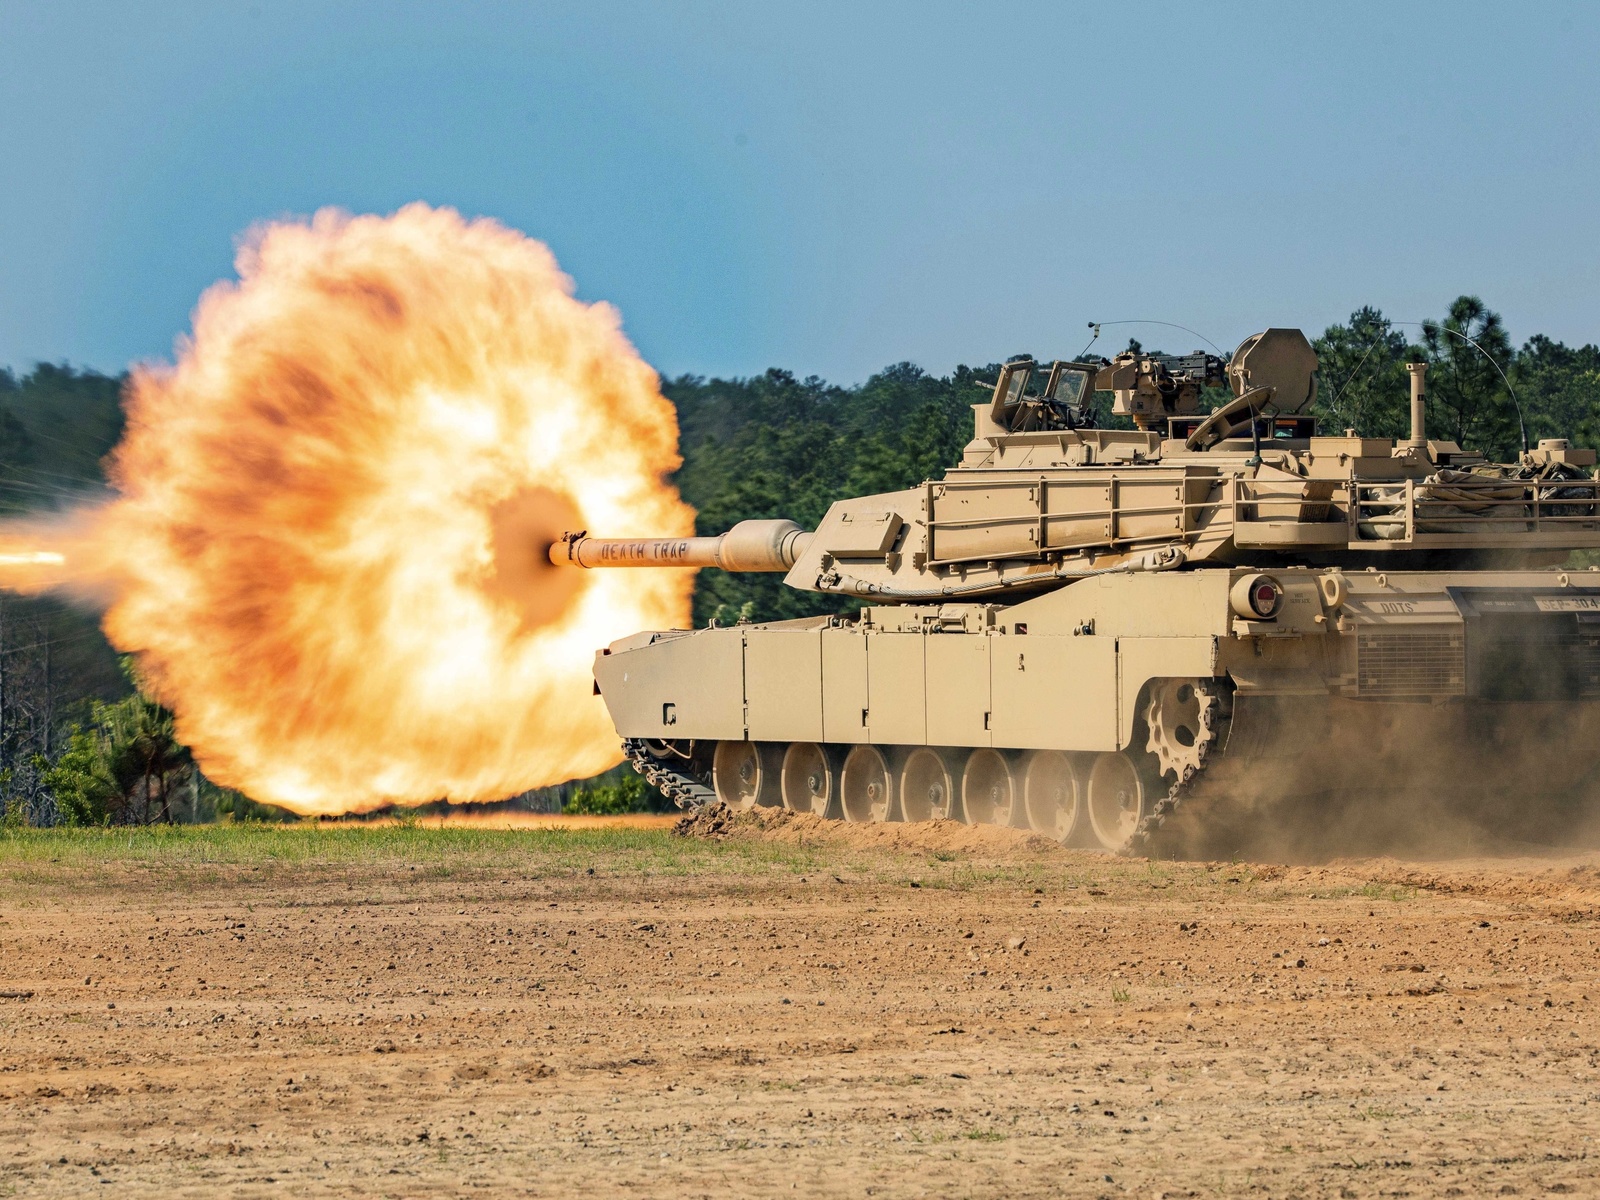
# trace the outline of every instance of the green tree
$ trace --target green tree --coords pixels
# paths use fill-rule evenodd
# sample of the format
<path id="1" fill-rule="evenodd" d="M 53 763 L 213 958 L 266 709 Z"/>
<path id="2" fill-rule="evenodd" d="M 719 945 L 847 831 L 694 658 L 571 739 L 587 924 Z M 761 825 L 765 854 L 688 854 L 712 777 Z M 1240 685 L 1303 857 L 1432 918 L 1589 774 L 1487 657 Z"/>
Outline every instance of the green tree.
<path id="1" fill-rule="evenodd" d="M 173 713 L 138 693 L 102 711 L 102 725 L 106 733 L 107 765 L 130 823 L 173 823 L 172 803 L 180 787 L 187 784 L 192 761 L 189 750 L 176 739 Z"/>
<path id="2" fill-rule="evenodd" d="M 688 376 L 666 382 L 664 390 L 678 408 L 685 463 L 674 481 L 697 512 L 697 533 L 716 534 L 743 519 L 787 517 L 813 529 L 834 501 L 849 496 L 897 490 L 943 475 L 971 436 L 971 405 L 987 397 L 976 370 L 962 366 L 947 377 L 933 377 L 912 364 L 899 362 L 850 390 L 775 369 L 750 379 L 710 380 Z M 706 570 L 697 579 L 695 622 L 786 619 L 852 609 L 855 601 L 785 588 L 779 575 L 730 575 Z"/>
<path id="3" fill-rule="evenodd" d="M 0 369 L 0 403 L 13 413 L 36 443 L 40 483 L 47 477 L 59 484 L 93 485 L 103 481 L 102 461 L 120 438 L 124 422 L 120 393 L 127 379 L 74 368 L 66 364 L 40 363 L 21 378 Z"/>
<path id="4" fill-rule="evenodd" d="M 1590 344 L 1575 349 L 1537 334 L 1527 342 L 1517 356 L 1513 378 L 1526 415 L 1530 439 L 1547 438 L 1567 438 L 1583 446 L 1600 447 L 1600 348 Z"/>
<path id="5" fill-rule="evenodd" d="M 37 759 L 41 783 L 55 798 L 62 821 L 69 826 L 100 825 L 111 823 L 118 789 L 106 766 L 100 739 L 94 731 L 75 728 L 69 737 L 67 747 L 53 763 L 41 756 Z"/>
<path id="6" fill-rule="evenodd" d="M 1317 410 L 1322 422 L 1332 431 L 1354 428 L 1359 434 L 1367 437 L 1401 438 L 1409 432 L 1409 381 L 1404 363 L 1420 359 L 1423 352 L 1409 348 L 1407 340 L 1376 307 L 1365 306 L 1351 314 L 1347 324 L 1330 326 L 1312 343 L 1318 356 Z"/>
<path id="7" fill-rule="evenodd" d="M 217 785 L 201 774 L 196 777 L 197 820 L 204 821 L 227 819 L 236 823 L 254 822 L 289 823 L 299 820 L 299 816 L 290 810 L 254 800 L 238 790 Z"/>
<path id="8" fill-rule="evenodd" d="M 1501 462 L 1514 457 L 1520 448 L 1516 410 L 1500 374 L 1513 364 L 1514 352 L 1501 319 L 1476 296 L 1462 296 L 1452 303 L 1445 319 L 1424 325 L 1422 343 L 1428 364 L 1427 385 L 1429 427 L 1436 437 L 1449 439 Z"/>
<path id="9" fill-rule="evenodd" d="M 631 770 L 611 783 L 603 783 L 577 788 L 563 806 L 562 813 L 572 815 L 614 815 L 649 811 L 649 790 L 643 778 Z"/>
<path id="10" fill-rule="evenodd" d="M 0 403 L 0 512 L 19 513 L 37 505 L 39 498 L 33 490 L 36 482 L 29 478 L 37 458 L 35 441 L 20 420 L 8 405 Z"/>
<path id="11" fill-rule="evenodd" d="M 147 824 L 174 821 L 174 801 L 189 784 L 194 767 L 190 751 L 176 739 L 172 712 L 136 692 L 119 702 L 93 704 L 91 726 L 73 728 L 66 749 L 54 762 L 40 761 L 41 783 L 52 792 L 64 819 L 73 824 Z"/>
<path id="12" fill-rule="evenodd" d="M 89 722 L 94 701 L 114 701 L 127 694 L 129 686 L 94 616 L 52 597 L 0 596 L 0 773 L 6 781 L 1 791 L 9 801 L 20 796 L 37 817 L 50 821 L 50 792 L 41 790 L 37 762 L 59 757 L 73 727 Z M 102 463 L 124 426 L 120 400 L 122 379 L 45 362 L 21 377 L 0 368 L 0 514 L 56 509 L 97 490 L 104 482 Z"/>

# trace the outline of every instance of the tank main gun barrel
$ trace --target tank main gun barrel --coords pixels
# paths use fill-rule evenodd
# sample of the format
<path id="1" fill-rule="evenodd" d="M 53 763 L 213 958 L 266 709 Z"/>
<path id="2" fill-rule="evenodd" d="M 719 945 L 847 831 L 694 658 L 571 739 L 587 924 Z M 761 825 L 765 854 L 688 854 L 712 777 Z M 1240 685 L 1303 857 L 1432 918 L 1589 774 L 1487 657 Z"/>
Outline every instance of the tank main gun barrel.
<path id="1" fill-rule="evenodd" d="M 813 536 L 791 520 L 742 520 L 726 533 L 709 537 L 620 539 L 592 538 L 584 532 L 569 533 L 548 548 L 549 561 L 558 567 L 605 568 L 648 567 L 718 568 L 726 571 L 747 572 L 788 572 Z"/>

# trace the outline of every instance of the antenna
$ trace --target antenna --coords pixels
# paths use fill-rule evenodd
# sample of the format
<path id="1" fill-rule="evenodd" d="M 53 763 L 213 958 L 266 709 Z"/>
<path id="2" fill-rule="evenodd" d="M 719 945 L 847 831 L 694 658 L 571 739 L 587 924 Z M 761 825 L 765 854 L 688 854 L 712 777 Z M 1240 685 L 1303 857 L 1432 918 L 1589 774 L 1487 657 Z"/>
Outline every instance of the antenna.
<path id="1" fill-rule="evenodd" d="M 1088 343 L 1080 352 L 1076 359 L 1082 360 L 1084 356 L 1100 337 L 1101 329 L 1099 324 L 1091 321 L 1087 325 L 1092 331 L 1093 335 Z"/>
<path id="2" fill-rule="evenodd" d="M 1155 320 L 1120 320 L 1108 322 L 1090 322 L 1089 327 L 1094 330 L 1095 338 L 1099 338 L 1101 326 L 1132 325 L 1156 325 L 1180 330 L 1198 338 L 1217 351 L 1218 355 L 1226 359 L 1229 355 L 1208 338 L 1193 329 L 1171 322 Z"/>
<path id="3" fill-rule="evenodd" d="M 1495 359 L 1473 339 L 1458 331 L 1439 326 L 1431 327 L 1458 337 L 1478 351 L 1490 362 L 1506 387 L 1517 413 L 1522 452 L 1526 454 L 1530 449 L 1523 411 L 1518 397 L 1506 374 Z"/>
<path id="4" fill-rule="evenodd" d="M 1484 356 L 1502 380 L 1512 401 L 1517 414 L 1522 451 L 1525 455 L 1529 450 L 1529 442 L 1523 412 L 1517 395 L 1506 374 L 1494 357 L 1473 339 L 1461 332 L 1432 322 L 1391 321 L 1391 324 L 1412 325 L 1456 336 Z"/>
<path id="5" fill-rule="evenodd" d="M 1409 321 L 1388 319 L 1389 325 L 1403 325 L 1429 329 L 1457 337 L 1483 355 L 1495 369 L 1505 386 L 1517 413 L 1522 451 L 1528 453 L 1529 444 L 1523 412 L 1519 399 L 1506 374 L 1495 359 L 1476 341 L 1459 331 L 1431 322 Z M 1329 401 L 1329 406 L 1338 417 L 1338 400 L 1360 372 L 1365 363 L 1382 338 L 1381 332 L 1369 341 L 1366 352 L 1358 364 Z"/>

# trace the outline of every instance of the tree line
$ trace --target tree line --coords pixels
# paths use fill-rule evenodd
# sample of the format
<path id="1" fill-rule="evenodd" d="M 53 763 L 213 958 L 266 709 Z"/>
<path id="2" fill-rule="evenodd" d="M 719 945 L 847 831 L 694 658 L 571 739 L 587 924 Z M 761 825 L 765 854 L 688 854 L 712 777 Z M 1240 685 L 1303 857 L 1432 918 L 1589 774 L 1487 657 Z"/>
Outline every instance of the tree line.
<path id="1" fill-rule="evenodd" d="M 851 387 L 776 369 L 744 379 L 685 375 L 662 381 L 678 412 L 683 464 L 673 480 L 697 513 L 697 533 L 715 534 L 746 518 L 788 517 L 810 529 L 837 498 L 903 489 L 943 474 L 972 436 L 971 405 L 986 402 L 1001 363 L 959 367 L 940 377 L 902 361 Z M 282 815 L 206 781 L 172 733 L 171 715 L 147 699 L 89 615 L 53 600 L 0 596 L 0 809 L 9 821 L 115 823 Z M 1427 361 L 1429 432 L 1500 461 L 1514 461 L 1524 438 L 1568 437 L 1577 445 L 1600 448 L 1600 346 L 1571 347 L 1540 334 L 1515 347 L 1500 316 L 1475 296 L 1461 296 L 1437 319 L 1406 325 L 1368 305 L 1313 338 L 1319 361 L 1316 413 L 1323 428 L 1397 439 L 1409 433 L 1408 362 Z M 121 435 L 120 378 L 43 363 L 22 377 L 0 369 L 0 515 L 60 507 L 104 487 L 103 460 Z M 702 572 L 697 580 L 694 621 L 778 620 L 850 609 L 852 601 L 784 588 L 778 575 Z M 606 812 L 649 804 L 632 774 L 616 773 L 526 795 L 523 805 Z M 1110 425 L 1109 396 L 1100 395 L 1099 418 Z"/>
<path id="2" fill-rule="evenodd" d="M 1376 308 L 1364 307 L 1313 341 L 1319 356 L 1319 415 L 1330 428 L 1354 428 L 1366 436 L 1397 438 L 1409 435 L 1409 385 L 1405 363 L 1426 361 L 1428 423 L 1431 435 L 1483 453 L 1493 461 L 1514 461 L 1525 433 L 1530 446 L 1542 438 L 1564 437 L 1583 447 L 1600 446 L 1600 347 L 1590 344 L 1573 348 L 1540 334 L 1529 338 L 1520 349 L 1513 346 L 1500 316 L 1475 296 L 1462 296 L 1437 320 L 1419 324 L 1396 324 Z"/>

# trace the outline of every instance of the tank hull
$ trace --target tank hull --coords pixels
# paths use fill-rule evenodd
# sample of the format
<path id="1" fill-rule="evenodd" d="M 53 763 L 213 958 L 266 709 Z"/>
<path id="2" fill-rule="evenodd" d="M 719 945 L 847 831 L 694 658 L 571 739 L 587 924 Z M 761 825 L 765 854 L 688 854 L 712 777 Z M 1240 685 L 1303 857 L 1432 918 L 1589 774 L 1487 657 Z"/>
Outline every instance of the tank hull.
<path id="1" fill-rule="evenodd" d="M 1288 804 L 1378 829 L 1435 809 L 1531 833 L 1542 826 L 1531 814 L 1587 795 L 1600 751 L 1600 574 L 1547 571 L 1345 572 L 1295 567 L 1270 571 L 1280 604 L 1268 620 L 1240 605 L 1239 588 L 1257 576 L 1244 569 L 1108 575 L 1081 580 L 1020 603 L 866 608 L 859 616 L 636 635 L 600 652 L 594 676 L 620 734 L 674 773 L 735 804 L 780 803 L 846 819 L 889 820 L 941 815 L 1031 827 L 1080 844 L 1211 853 L 1235 851 L 1257 831 L 1261 812 Z"/>

